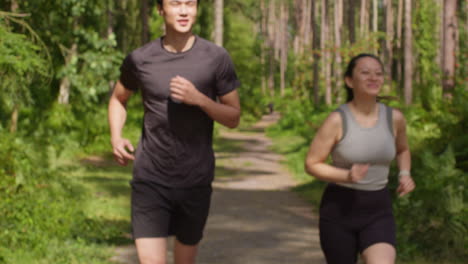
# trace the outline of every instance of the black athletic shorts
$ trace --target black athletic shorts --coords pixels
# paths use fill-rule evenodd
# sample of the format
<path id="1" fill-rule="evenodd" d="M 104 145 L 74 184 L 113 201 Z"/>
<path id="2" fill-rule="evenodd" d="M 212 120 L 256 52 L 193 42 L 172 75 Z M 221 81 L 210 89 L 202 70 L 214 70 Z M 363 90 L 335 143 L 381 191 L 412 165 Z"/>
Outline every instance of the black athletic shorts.
<path id="1" fill-rule="evenodd" d="M 205 225 L 209 211 L 211 198 L 212 189 L 211 185 L 207 186 L 188 188 L 169 188 L 150 181 L 131 180 L 132 192 L 131 196 L 132 226 L 133 239 L 142 238 L 167 237 L 174 235 L 182 243 L 188 245 L 196 245 L 202 238 Z"/>
<path id="2" fill-rule="evenodd" d="M 392 210 L 391 196 L 387 188 L 376 191 L 367 191 L 357 190 L 329 183 L 323 195 L 320 207 L 320 217 L 319 226 L 321 246 L 328 264 L 339 264 L 356 263 L 358 254 L 363 252 L 367 248 L 372 245 L 378 243 L 387 243 L 396 246 L 396 231 L 394 218 Z"/>

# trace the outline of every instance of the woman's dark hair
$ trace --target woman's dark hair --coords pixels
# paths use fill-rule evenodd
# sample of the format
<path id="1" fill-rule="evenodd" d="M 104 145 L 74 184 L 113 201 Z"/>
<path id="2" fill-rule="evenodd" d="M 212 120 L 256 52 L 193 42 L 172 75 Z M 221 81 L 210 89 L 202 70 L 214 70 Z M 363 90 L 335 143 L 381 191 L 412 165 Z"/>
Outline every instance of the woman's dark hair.
<path id="1" fill-rule="evenodd" d="M 383 71 L 383 65 L 380 59 L 380 58 L 375 55 L 366 53 L 361 53 L 351 59 L 346 69 L 345 76 L 346 77 L 352 78 L 353 71 L 359 59 L 366 57 L 370 57 L 378 61 L 381 66 Z M 345 101 L 349 102 L 353 100 L 354 96 L 352 88 L 351 88 L 345 83 L 345 88 L 347 92 L 347 100 Z"/>
<path id="2" fill-rule="evenodd" d="M 157 4 L 161 6 L 162 6 L 163 2 L 163 0 L 157 0 Z M 197 0 L 197 6 L 199 4 L 201 0 Z"/>

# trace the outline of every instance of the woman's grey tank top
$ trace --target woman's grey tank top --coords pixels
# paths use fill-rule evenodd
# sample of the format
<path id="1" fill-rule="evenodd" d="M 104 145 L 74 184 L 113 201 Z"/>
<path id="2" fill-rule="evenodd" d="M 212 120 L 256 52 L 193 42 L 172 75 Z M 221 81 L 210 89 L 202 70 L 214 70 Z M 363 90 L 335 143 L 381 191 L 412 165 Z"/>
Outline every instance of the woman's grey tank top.
<path id="1" fill-rule="evenodd" d="M 347 104 L 341 105 L 337 110 L 340 114 L 342 118 L 343 135 L 341 140 L 336 144 L 331 153 L 334 166 L 346 169 L 350 169 L 353 164 L 370 164 L 367 176 L 363 179 L 356 183 L 338 183 L 338 185 L 360 190 L 366 190 L 370 191 L 383 189 L 386 185 L 388 181 L 389 167 L 396 154 L 396 149 L 392 121 L 392 108 L 378 102 L 379 112 L 378 120 L 374 127 L 364 128 L 357 122 Z"/>

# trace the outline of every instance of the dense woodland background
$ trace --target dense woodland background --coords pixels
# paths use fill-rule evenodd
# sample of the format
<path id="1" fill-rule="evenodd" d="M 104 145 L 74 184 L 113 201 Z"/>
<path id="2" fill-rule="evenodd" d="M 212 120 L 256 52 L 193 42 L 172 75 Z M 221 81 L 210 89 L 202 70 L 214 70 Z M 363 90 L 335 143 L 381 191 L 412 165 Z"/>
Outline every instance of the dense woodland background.
<path id="1" fill-rule="evenodd" d="M 268 132 L 278 142 L 294 142 L 285 152 L 289 165 L 303 181 L 305 190 L 315 188 L 313 180 L 303 175 L 303 159 L 309 143 L 318 127 L 329 112 L 344 102 L 343 75 L 347 61 L 360 52 L 376 53 L 385 64 L 386 80 L 383 95 L 389 96 L 384 102 L 402 110 L 406 116 L 413 155 L 413 174 L 418 188 L 409 198 L 395 200 L 395 208 L 398 224 L 398 248 L 401 259 L 408 261 L 421 258 L 431 263 L 468 260 L 468 210 L 466 205 L 468 170 L 468 0 L 201 0 L 195 33 L 222 46 L 230 52 L 242 83 L 240 90 L 245 125 L 267 112 L 267 105 L 272 103 L 282 115 L 281 121 Z M 109 95 L 118 76 L 120 63 L 130 51 L 163 34 L 163 20 L 156 14 L 155 0 L 0 0 L 0 263 L 107 263 L 108 248 L 124 241 L 121 230 L 126 223 L 87 216 L 81 206 L 88 193 L 70 175 L 79 158 L 97 154 L 106 155 L 110 149 L 106 114 Z M 136 140 L 141 123 L 141 101 L 136 95 L 130 103 L 126 132 Z"/>

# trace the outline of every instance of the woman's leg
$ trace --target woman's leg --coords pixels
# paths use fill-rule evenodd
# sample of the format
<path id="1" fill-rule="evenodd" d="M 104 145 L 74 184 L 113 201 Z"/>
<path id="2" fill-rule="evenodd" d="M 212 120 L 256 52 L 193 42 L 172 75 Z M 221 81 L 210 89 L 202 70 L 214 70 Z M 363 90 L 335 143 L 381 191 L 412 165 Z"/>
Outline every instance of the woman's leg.
<path id="1" fill-rule="evenodd" d="M 352 232 L 337 224 L 325 221 L 321 219 L 319 224 L 320 236 L 320 243 L 328 264 L 355 264 L 357 259 L 358 250 L 357 239 L 356 235 Z"/>
<path id="2" fill-rule="evenodd" d="M 385 243 L 377 243 L 365 249 L 362 254 L 363 259 L 366 264 L 393 264 L 395 263 L 396 255 L 396 251 L 392 244 Z"/>

